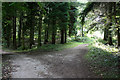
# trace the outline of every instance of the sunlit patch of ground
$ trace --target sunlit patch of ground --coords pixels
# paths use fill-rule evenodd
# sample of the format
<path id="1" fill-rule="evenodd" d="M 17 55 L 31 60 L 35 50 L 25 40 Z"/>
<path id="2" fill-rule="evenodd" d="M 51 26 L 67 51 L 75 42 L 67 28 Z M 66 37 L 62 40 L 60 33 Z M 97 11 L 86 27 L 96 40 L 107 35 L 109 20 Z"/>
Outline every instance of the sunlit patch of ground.
<path id="1" fill-rule="evenodd" d="M 119 64 L 118 59 L 118 53 L 119 55 L 118 49 L 112 46 L 101 44 L 103 43 L 96 42 L 98 43 L 92 44 L 89 46 L 89 51 L 87 55 L 85 56 L 88 61 L 89 61 L 91 69 L 96 73 L 99 75 L 100 75 L 105 78 L 117 78 L 119 77 L 119 73 L 118 64 Z"/>

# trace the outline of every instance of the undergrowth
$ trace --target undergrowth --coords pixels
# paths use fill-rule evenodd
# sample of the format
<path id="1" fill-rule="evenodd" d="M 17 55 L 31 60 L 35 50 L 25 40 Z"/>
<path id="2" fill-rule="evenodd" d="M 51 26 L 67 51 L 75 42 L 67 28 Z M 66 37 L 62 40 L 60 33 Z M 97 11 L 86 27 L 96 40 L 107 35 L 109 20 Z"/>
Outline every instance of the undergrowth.
<path id="1" fill-rule="evenodd" d="M 95 41 L 95 42 L 88 46 L 89 50 L 88 54 L 85 55 L 85 57 L 89 63 L 90 65 L 91 70 L 92 70 L 99 75 L 104 78 L 116 78 L 120 77 L 120 75 L 118 71 L 119 71 L 118 66 L 118 56 L 119 54 L 118 49 L 117 49 L 113 46 L 105 45 L 102 43 L 98 41 Z"/>
<path id="2" fill-rule="evenodd" d="M 38 47 L 33 47 L 32 49 L 28 49 L 22 50 L 22 48 L 18 48 L 17 50 L 3 49 L 6 51 L 11 52 L 24 52 L 35 51 L 39 51 L 37 50 L 42 51 L 59 51 L 64 49 L 71 48 L 75 47 L 81 44 L 88 44 L 92 42 L 92 39 L 87 37 L 78 37 L 76 38 L 77 39 L 73 38 L 67 40 L 68 42 L 64 44 L 43 44 L 42 46 Z"/>

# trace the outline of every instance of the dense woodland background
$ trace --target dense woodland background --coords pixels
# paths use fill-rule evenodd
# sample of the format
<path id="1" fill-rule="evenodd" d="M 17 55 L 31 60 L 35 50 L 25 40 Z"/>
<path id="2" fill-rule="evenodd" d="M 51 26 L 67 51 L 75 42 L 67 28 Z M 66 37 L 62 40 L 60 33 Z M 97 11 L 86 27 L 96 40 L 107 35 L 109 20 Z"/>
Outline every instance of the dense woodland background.
<path id="1" fill-rule="evenodd" d="M 76 6 L 77 8 L 76 3 L 3 3 L 3 42 L 6 47 L 11 47 L 12 45 L 14 49 L 16 49 L 20 47 L 22 47 L 22 49 L 30 48 L 30 49 L 34 46 L 42 46 L 42 44 L 46 44 L 50 43 L 52 44 L 59 43 L 63 44 L 67 42 L 67 37 L 69 32 L 69 36 L 73 35 L 75 32 L 75 28 L 74 24 L 76 21 L 77 16 L 76 10 L 77 12 Z M 62 40 L 59 40 L 60 39 Z"/>
<path id="2" fill-rule="evenodd" d="M 113 38 L 115 39 L 117 43 L 114 45 L 120 46 L 120 39 L 119 20 L 119 10 L 120 12 L 119 2 L 101 3 L 95 3 L 95 2 L 84 4 L 86 3 L 71 2 L 73 3 L 65 2 L 58 3 L 54 2 L 42 3 L 36 2 L 34 3 L 28 2 L 29 3 L 25 2 L 21 3 L 17 2 L 10 2 L 8 3 L 3 3 L 3 29 L 3 45 L 8 48 L 10 47 L 15 49 L 19 48 L 24 49 L 30 49 L 36 46 L 39 47 L 43 45 L 44 44 L 54 44 L 59 43 L 63 44 L 67 42 L 67 38 L 73 36 L 76 38 L 78 36 L 83 36 L 90 31 L 95 32 L 93 31 L 100 30 L 102 31 L 100 32 L 104 32 L 104 41 L 108 41 L 106 42 L 110 45 L 113 45 Z M 81 34 L 77 35 L 78 30 L 79 30 Z M 88 16 L 87 14 L 91 11 L 91 12 Z"/>
<path id="3" fill-rule="evenodd" d="M 72 46 L 76 46 L 82 43 L 87 44 L 89 44 L 88 49 L 89 47 L 89 50 L 85 57 L 90 62 L 90 66 L 92 66 L 93 71 L 98 74 L 105 77 L 110 78 L 116 78 L 120 77 L 119 73 L 120 67 L 120 56 L 119 58 L 120 50 L 120 2 L 88 2 L 86 3 L 74 2 L 25 2 L 6 2 L 2 3 L 2 43 L 3 49 L 18 50 L 24 51 L 25 50 L 39 50 L 44 48 L 44 52 L 45 51 L 49 49 L 54 49 L 59 50 L 60 46 L 64 48 Z"/>

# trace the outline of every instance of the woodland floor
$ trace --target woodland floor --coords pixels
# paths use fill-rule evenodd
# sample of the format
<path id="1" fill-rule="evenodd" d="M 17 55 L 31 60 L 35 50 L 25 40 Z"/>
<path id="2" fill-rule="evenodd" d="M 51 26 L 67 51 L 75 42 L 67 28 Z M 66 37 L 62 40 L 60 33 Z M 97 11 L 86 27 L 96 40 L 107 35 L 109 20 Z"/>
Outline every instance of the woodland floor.
<path id="1" fill-rule="evenodd" d="M 6 78 L 39 78 L 98 78 L 98 76 L 97 76 L 91 71 L 90 70 L 84 58 L 84 56 L 87 52 L 88 51 L 87 44 L 82 44 L 76 47 L 63 50 L 59 51 L 44 52 L 36 51 L 25 53 L 19 53 L 21 54 L 16 53 L 12 54 L 9 53 L 3 54 L 2 58 L 3 60 L 3 77 Z"/>

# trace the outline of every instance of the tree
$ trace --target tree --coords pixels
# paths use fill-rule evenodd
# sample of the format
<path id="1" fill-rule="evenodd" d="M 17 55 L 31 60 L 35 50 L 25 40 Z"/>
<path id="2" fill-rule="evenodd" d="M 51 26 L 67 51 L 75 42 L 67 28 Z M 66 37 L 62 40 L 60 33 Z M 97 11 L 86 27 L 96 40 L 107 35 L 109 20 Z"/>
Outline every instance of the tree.
<path id="1" fill-rule="evenodd" d="M 39 21 L 38 32 L 38 47 L 42 45 L 41 42 L 41 36 L 42 24 L 42 16 L 39 17 Z"/>
<path id="2" fill-rule="evenodd" d="M 30 28 L 30 43 L 29 46 L 31 50 L 33 43 L 34 45 L 34 31 L 35 23 L 35 19 L 36 7 L 36 3 L 28 3 L 29 12 L 28 17 L 29 23 L 28 24 Z"/>

